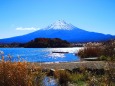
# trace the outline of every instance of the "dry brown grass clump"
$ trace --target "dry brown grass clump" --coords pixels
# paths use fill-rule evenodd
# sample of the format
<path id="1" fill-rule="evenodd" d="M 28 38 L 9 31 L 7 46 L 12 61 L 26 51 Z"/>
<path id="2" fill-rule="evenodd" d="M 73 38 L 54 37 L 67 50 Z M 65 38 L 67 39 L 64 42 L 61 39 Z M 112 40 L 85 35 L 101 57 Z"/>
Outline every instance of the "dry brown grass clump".
<path id="1" fill-rule="evenodd" d="M 41 82 L 41 78 L 42 76 L 40 72 L 40 71 L 39 67 L 38 69 L 33 65 L 28 67 L 28 63 L 26 62 L 16 62 L 6 61 L 2 60 L 0 63 L 0 86 L 40 86 Z M 39 80 L 38 78 L 39 76 Z"/>
<path id="2" fill-rule="evenodd" d="M 30 86 L 28 85 L 29 83 L 28 71 L 26 63 L 23 62 L 22 64 L 22 62 L 12 63 L 8 61 L 8 62 L 3 61 L 1 62 L 0 63 L 0 86 Z"/>
<path id="3" fill-rule="evenodd" d="M 102 48 L 98 47 L 85 47 L 84 49 L 80 49 L 77 55 L 81 58 L 85 58 L 94 57 L 99 57 L 102 51 Z"/>

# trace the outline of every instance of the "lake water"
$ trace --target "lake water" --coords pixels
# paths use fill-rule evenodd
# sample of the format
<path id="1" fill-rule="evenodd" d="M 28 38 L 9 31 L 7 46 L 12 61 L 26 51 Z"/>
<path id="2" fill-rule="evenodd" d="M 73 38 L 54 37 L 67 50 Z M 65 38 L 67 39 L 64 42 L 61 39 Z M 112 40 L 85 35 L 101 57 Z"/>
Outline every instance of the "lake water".
<path id="1" fill-rule="evenodd" d="M 81 48 L 75 47 L 71 48 L 0 48 L 0 51 L 3 51 L 4 52 L 3 57 L 4 55 L 5 60 L 8 60 L 8 56 L 11 56 L 12 57 L 12 61 L 18 61 L 20 57 L 20 61 L 35 62 L 68 62 L 75 61 L 79 61 L 79 57 L 75 56 L 75 53 Z M 53 52 L 70 52 L 68 53 L 51 53 Z"/>

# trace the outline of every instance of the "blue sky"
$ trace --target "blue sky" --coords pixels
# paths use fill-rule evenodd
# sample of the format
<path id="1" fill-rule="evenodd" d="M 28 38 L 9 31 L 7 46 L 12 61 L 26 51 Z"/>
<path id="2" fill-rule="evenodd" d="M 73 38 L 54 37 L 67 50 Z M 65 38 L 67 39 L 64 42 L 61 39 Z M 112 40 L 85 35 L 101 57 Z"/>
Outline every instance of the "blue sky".
<path id="1" fill-rule="evenodd" d="M 69 23 L 73 24 L 75 26 L 85 30 L 90 31 L 98 32 L 102 33 L 115 35 L 115 0 L 0 0 L 0 38 L 6 38 L 21 35 L 29 33 L 41 28 L 45 27 L 58 20 L 64 20 Z"/>

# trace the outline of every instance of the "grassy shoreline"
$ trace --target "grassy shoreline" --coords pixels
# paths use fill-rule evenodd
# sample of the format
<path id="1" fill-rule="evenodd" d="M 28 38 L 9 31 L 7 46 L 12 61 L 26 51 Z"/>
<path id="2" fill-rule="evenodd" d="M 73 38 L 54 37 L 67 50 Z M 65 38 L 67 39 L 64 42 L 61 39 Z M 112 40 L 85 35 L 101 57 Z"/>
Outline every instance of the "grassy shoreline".
<path id="1" fill-rule="evenodd" d="M 115 78 L 113 74 L 114 74 L 115 64 L 115 63 L 108 63 L 108 61 L 86 61 L 74 62 L 70 62 L 52 63 L 43 63 L 33 62 L 35 63 L 27 62 L 16 62 L 4 61 L 4 60 L 0 62 L 1 66 L 0 67 L 0 86 L 17 86 L 17 84 L 20 84 L 20 86 L 43 86 L 40 84 L 43 84 L 42 80 L 46 77 L 44 76 L 53 77 L 54 77 L 54 80 L 57 80 L 57 83 L 62 86 L 71 86 L 70 84 L 72 84 L 72 86 L 76 86 L 76 85 L 81 86 L 91 86 L 95 84 L 97 86 L 106 86 L 104 85 L 108 84 L 108 86 L 113 86 L 115 85 L 113 77 L 114 78 Z M 114 67 L 114 69 L 111 68 Z M 106 83 L 104 82 L 107 81 Z M 74 83 L 75 85 L 73 85 Z M 48 84 L 48 81 L 47 82 Z"/>

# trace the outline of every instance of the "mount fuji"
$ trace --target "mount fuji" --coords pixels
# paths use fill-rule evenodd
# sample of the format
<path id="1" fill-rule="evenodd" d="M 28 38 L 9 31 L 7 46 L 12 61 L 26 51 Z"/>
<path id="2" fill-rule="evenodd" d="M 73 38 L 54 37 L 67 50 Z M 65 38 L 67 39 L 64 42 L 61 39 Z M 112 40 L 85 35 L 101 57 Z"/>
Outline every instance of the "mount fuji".
<path id="1" fill-rule="evenodd" d="M 36 38 L 62 38 L 60 39 L 66 40 L 70 42 L 92 42 L 101 41 L 105 41 L 111 39 L 115 39 L 115 36 L 103 34 L 102 33 L 92 32 L 86 31 L 76 27 L 71 24 L 69 24 L 64 21 L 59 20 L 50 25 L 45 28 L 41 29 L 31 33 L 25 35 L 13 37 L 4 39 L 0 39 L 0 43 L 11 43 L 15 42 L 20 43 L 25 43 L 30 41 Z"/>

